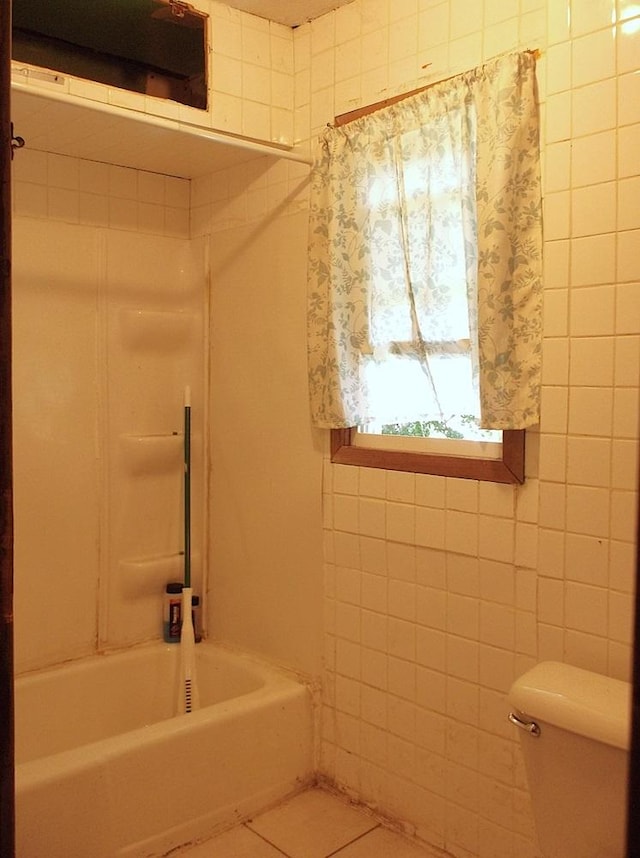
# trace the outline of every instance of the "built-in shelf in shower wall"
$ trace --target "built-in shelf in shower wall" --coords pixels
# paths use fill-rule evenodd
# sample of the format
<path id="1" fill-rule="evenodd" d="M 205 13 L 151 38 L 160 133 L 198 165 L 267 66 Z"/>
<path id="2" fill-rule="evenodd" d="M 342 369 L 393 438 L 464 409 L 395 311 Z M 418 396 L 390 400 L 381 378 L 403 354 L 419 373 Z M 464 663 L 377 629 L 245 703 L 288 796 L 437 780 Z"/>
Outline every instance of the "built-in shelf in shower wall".
<path id="1" fill-rule="evenodd" d="M 183 581 L 184 565 L 184 552 L 158 557 L 144 557 L 121 560 L 119 564 L 119 588 L 122 595 L 125 599 L 157 598 L 157 594 L 162 592 L 167 582 Z M 192 566 L 200 567 L 200 554 L 192 553 Z"/>
<path id="2" fill-rule="evenodd" d="M 140 476 L 171 472 L 179 472 L 183 461 L 184 433 L 174 432 L 170 434 L 150 435 L 142 435 L 124 434 L 120 436 L 120 448 L 125 470 L 132 476 Z"/>
<path id="3" fill-rule="evenodd" d="M 135 493 L 149 510 L 150 498 L 144 495 L 156 495 L 158 491 L 170 496 L 172 485 L 177 496 L 180 490 L 179 479 L 183 473 L 184 433 L 175 431 L 170 434 L 149 434 L 145 435 L 123 434 L 118 437 L 124 479 L 134 480 L 131 496 Z M 150 598 L 156 600 L 168 581 L 181 581 L 184 573 L 184 551 L 177 550 L 182 535 L 179 531 L 176 535 L 176 553 L 163 555 L 128 558 L 120 560 L 118 566 L 118 590 L 124 599 Z M 175 531 L 176 503 L 168 503 L 164 527 Z M 198 564 L 192 552 L 192 567 Z M 163 477 L 164 486 L 154 477 Z M 160 521 L 156 520 L 157 526 L 162 526 Z"/>
<path id="4" fill-rule="evenodd" d="M 105 471 L 108 517 L 106 525 L 108 548 L 105 573 L 105 601 L 99 638 L 104 646 L 121 646 L 161 635 L 162 599 L 166 583 L 183 579 L 184 570 L 184 469 L 184 387 L 192 388 L 192 548 L 191 565 L 194 590 L 202 594 L 203 518 L 205 458 L 203 444 L 205 372 L 204 365 L 205 267 L 204 242 L 113 233 L 107 250 L 104 319 L 106 426 L 107 447 Z"/>

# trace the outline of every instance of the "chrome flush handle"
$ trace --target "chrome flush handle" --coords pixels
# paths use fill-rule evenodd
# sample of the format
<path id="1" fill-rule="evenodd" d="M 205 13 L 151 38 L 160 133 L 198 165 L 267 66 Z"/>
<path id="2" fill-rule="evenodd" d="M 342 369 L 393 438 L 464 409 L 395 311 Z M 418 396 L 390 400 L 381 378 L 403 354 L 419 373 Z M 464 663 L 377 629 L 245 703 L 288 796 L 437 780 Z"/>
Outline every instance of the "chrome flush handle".
<path id="1" fill-rule="evenodd" d="M 518 717 L 515 713 L 511 712 L 508 716 L 508 719 L 511 723 L 535 737 L 540 736 L 541 730 L 538 724 L 533 721 L 525 721 Z"/>

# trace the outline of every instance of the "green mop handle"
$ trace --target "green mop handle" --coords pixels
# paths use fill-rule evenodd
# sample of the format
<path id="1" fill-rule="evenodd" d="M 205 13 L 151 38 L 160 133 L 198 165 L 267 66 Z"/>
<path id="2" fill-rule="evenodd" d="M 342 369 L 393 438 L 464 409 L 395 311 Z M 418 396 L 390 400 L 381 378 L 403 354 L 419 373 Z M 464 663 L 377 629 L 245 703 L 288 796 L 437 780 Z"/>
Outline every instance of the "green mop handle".
<path id="1" fill-rule="evenodd" d="M 191 588 L 191 448 L 191 390 L 187 385 L 184 396 L 184 588 Z"/>

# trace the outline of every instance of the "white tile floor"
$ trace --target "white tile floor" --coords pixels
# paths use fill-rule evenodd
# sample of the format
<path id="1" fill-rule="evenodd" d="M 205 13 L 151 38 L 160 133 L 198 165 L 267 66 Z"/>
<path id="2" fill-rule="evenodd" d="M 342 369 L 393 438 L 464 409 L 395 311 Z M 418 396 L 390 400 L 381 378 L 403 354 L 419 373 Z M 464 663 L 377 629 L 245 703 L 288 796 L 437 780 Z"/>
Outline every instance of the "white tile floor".
<path id="1" fill-rule="evenodd" d="M 255 817 L 251 820 L 225 832 L 198 846 L 185 848 L 174 855 L 178 858 L 297 858 L 393 858 L 433 858 L 434 853 L 414 843 L 409 839 L 382 826 L 377 818 L 350 805 L 346 800 L 320 789 L 310 789 Z"/>

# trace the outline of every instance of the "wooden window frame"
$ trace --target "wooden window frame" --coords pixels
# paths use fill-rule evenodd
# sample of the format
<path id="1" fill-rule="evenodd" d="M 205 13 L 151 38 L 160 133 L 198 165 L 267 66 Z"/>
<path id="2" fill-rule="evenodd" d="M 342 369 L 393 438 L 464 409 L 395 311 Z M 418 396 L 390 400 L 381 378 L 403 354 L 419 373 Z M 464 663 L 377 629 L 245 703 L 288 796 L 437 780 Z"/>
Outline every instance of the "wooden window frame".
<path id="1" fill-rule="evenodd" d="M 502 451 L 502 458 L 490 459 L 477 457 L 445 455 L 415 451 L 396 451 L 357 446 L 353 441 L 355 428 L 331 429 L 331 461 L 335 463 L 460 478 L 509 484 L 522 484 L 524 480 L 525 448 L 525 430 L 503 430 Z"/>

